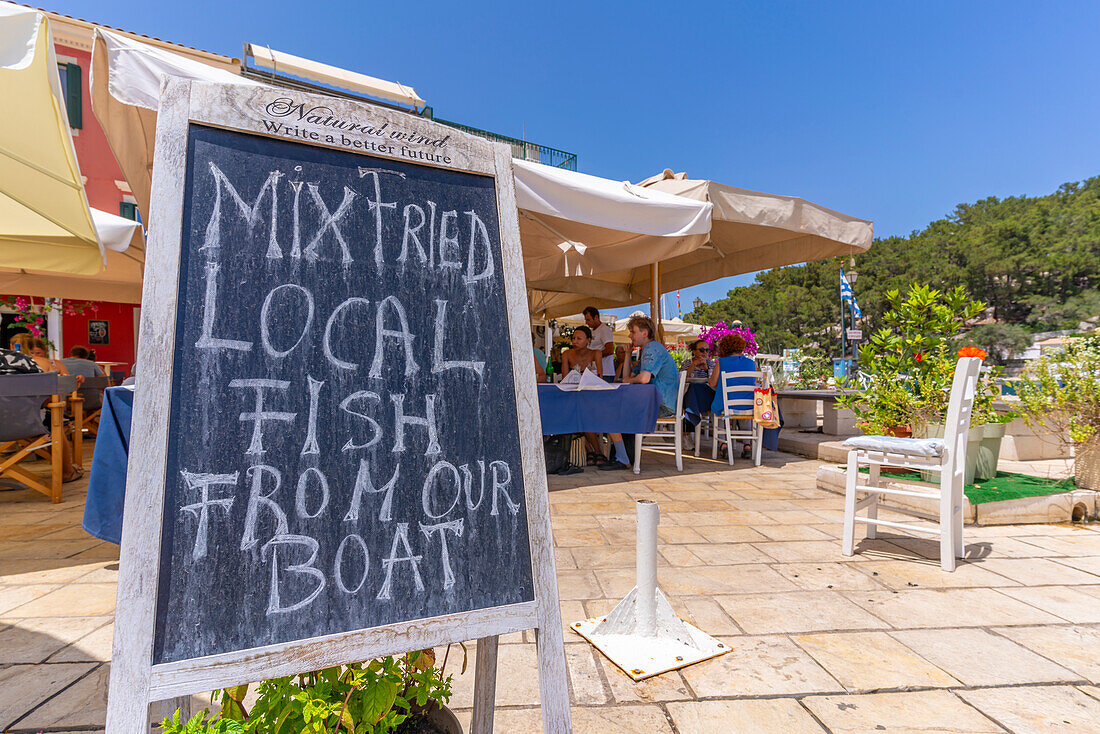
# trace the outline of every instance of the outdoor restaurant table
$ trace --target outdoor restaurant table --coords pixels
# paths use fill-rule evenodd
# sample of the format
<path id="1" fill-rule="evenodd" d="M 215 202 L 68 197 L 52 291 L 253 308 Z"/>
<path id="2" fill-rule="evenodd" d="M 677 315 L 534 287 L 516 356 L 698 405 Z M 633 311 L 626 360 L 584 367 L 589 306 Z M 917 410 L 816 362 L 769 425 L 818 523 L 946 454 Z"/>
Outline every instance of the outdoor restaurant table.
<path id="1" fill-rule="evenodd" d="M 787 414 L 797 413 L 790 404 L 795 401 L 808 401 L 816 405 L 820 401 L 823 405 L 823 420 L 822 433 L 830 435 L 848 435 L 856 433 L 854 416 L 850 410 L 836 405 L 838 397 L 842 397 L 845 393 L 835 390 L 823 389 L 784 389 L 776 391 L 781 405 L 788 405 Z M 816 428 L 816 417 L 812 426 L 806 423 L 805 428 Z"/>
<path id="2" fill-rule="evenodd" d="M 552 435 L 587 432 L 633 434 L 654 432 L 660 404 L 660 393 L 654 384 L 621 384 L 614 390 L 581 390 L 565 391 L 552 384 L 539 384 L 538 393 L 543 435 Z"/>
<path id="3" fill-rule="evenodd" d="M 127 467 L 127 462 L 134 394 L 133 390 L 127 387 L 112 387 L 105 390 L 89 481 L 83 523 L 84 530 L 93 536 L 120 545 Z"/>

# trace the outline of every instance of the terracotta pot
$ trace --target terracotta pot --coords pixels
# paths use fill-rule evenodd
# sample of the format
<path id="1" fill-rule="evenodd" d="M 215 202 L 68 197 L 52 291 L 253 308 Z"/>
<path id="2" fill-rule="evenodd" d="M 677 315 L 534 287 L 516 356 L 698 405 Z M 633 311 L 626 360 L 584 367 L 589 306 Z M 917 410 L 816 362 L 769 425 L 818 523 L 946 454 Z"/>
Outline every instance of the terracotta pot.
<path id="1" fill-rule="evenodd" d="M 908 438 L 912 436 L 912 429 L 911 425 L 906 424 L 896 426 L 886 429 L 886 435 L 895 437 Z M 890 474 L 905 474 L 911 470 L 903 468 L 882 467 L 880 470 L 881 473 Z"/>

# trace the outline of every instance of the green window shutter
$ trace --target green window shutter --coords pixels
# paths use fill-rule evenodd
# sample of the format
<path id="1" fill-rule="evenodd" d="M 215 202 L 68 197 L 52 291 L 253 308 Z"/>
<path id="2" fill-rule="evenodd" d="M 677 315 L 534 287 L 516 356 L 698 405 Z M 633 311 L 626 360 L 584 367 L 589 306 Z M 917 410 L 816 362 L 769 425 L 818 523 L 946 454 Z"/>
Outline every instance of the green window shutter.
<path id="1" fill-rule="evenodd" d="M 136 221 L 139 221 L 138 214 L 137 205 L 133 203 L 124 201 L 119 203 L 120 216 Z"/>
<path id="2" fill-rule="evenodd" d="M 66 85 L 66 105 L 70 128 L 77 129 L 82 129 L 82 86 L 81 69 L 79 65 L 67 62 L 65 75 Z"/>

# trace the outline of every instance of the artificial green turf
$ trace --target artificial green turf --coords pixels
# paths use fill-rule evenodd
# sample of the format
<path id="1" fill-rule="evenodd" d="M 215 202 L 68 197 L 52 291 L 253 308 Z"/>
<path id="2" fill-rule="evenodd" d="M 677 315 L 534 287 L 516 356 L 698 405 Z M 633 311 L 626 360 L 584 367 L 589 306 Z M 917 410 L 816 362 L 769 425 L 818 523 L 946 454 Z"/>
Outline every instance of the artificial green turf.
<path id="1" fill-rule="evenodd" d="M 978 480 L 973 484 L 964 486 L 964 493 L 973 505 L 1021 498 L 1047 495 L 1071 491 L 1075 489 L 1074 479 L 1053 480 L 1009 472 L 998 472 L 996 477 L 986 480 Z M 909 480 L 922 481 L 919 472 L 911 471 L 891 472 L 888 476 Z M 861 468 L 860 473 L 868 473 L 867 468 Z"/>

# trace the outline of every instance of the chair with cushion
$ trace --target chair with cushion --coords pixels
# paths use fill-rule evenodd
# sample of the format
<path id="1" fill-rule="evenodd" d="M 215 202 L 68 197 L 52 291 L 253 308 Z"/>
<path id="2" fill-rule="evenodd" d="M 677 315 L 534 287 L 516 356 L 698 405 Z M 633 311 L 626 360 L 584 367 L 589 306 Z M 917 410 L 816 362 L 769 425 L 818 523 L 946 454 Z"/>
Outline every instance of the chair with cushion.
<path id="1" fill-rule="evenodd" d="M 49 497 L 55 503 L 61 501 L 62 463 L 64 444 L 63 401 L 57 398 L 60 390 L 58 373 L 0 375 L 0 477 L 9 477 Z M 52 473 L 48 485 L 40 477 L 19 464 L 37 457 L 48 458 Z M 49 400 L 50 428 L 45 427 L 41 415 L 43 400 Z"/>
<path id="2" fill-rule="evenodd" d="M 867 538 L 875 539 L 877 526 L 885 526 L 913 532 L 939 534 L 941 567 L 946 571 L 953 571 L 964 552 L 962 503 L 967 437 L 981 362 L 978 358 L 969 357 L 958 360 L 954 374 L 943 438 L 917 439 L 873 435 L 849 438 L 843 445 L 849 449 L 846 474 L 845 516 L 843 530 L 842 553 L 850 557 L 854 552 L 854 526 L 856 522 L 867 523 Z M 892 505 L 891 510 L 939 521 L 930 527 L 877 519 L 879 495 L 894 495 L 936 499 L 939 505 L 938 515 L 932 515 Z M 928 491 L 890 488 L 880 485 L 880 469 L 884 466 L 940 471 L 939 487 Z M 867 484 L 858 484 L 860 464 L 868 465 Z M 866 492 L 865 498 L 857 499 L 858 492 Z M 856 514 L 866 508 L 866 518 Z"/>
<path id="3" fill-rule="evenodd" d="M 639 474 L 642 448 L 670 448 L 667 439 L 672 439 L 672 446 L 675 452 L 677 470 L 683 472 L 683 419 L 685 384 L 687 375 L 687 371 L 680 371 L 676 407 L 674 416 L 658 419 L 653 433 L 635 435 L 635 453 L 633 470 L 635 474 Z M 651 439 L 651 443 L 646 443 L 646 439 Z"/>
<path id="4" fill-rule="evenodd" d="M 717 459 L 718 445 L 723 436 L 726 441 L 729 463 L 732 467 L 734 461 L 734 440 L 748 440 L 751 445 L 754 465 L 759 466 L 761 462 L 763 427 L 753 420 L 753 405 L 755 394 L 755 388 L 762 376 L 762 371 L 720 372 L 719 387 L 722 396 L 723 410 L 721 414 L 712 417 L 715 434 L 715 439 L 712 444 L 712 459 Z M 739 420 L 749 420 L 749 429 L 732 428 L 731 420 L 735 422 Z"/>

